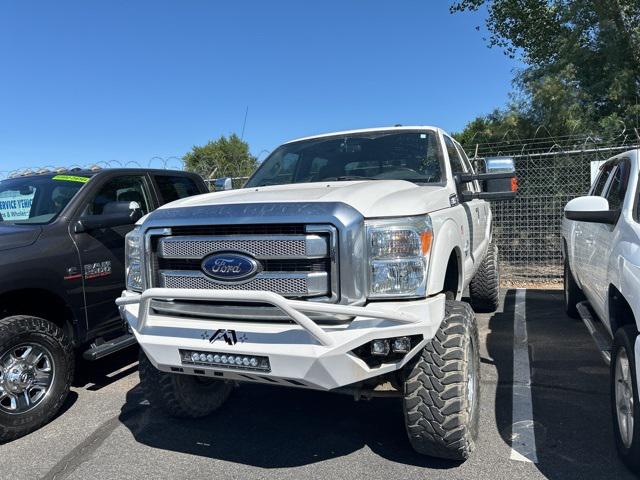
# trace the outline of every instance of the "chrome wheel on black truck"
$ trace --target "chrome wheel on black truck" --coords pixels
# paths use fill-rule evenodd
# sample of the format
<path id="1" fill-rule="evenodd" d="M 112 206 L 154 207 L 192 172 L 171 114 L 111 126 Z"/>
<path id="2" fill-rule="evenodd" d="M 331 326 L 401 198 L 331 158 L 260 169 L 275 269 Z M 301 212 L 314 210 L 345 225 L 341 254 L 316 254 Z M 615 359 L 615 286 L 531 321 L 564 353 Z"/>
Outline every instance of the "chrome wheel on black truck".
<path id="1" fill-rule="evenodd" d="M 40 427 L 52 418 L 62 405 L 68 393 L 74 368 L 73 353 L 70 343 L 60 328 L 48 321 L 41 318 L 17 315 L 0 320 L 0 441 L 6 441 L 26 434 Z"/>

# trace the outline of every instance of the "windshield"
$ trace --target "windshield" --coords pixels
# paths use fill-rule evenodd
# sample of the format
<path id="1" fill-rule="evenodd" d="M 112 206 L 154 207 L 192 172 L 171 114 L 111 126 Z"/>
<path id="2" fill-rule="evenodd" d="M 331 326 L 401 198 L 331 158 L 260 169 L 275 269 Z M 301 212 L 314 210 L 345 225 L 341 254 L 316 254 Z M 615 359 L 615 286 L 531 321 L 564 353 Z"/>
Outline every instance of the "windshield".
<path id="1" fill-rule="evenodd" d="M 262 164 L 244 187 L 249 187 L 325 181 L 342 181 L 363 179 L 378 180 L 406 180 L 418 183 L 436 183 L 442 181 L 442 157 L 435 131 L 400 131 L 396 130 L 358 133 L 305 140 L 283 145 L 274 151 Z"/>
<path id="2" fill-rule="evenodd" d="M 51 222 L 69 202 L 83 185 L 90 179 L 86 176 L 66 175 L 56 175 L 52 176 L 40 176 L 9 179 L 0 182 L 0 222 L 20 224 L 43 224 Z"/>

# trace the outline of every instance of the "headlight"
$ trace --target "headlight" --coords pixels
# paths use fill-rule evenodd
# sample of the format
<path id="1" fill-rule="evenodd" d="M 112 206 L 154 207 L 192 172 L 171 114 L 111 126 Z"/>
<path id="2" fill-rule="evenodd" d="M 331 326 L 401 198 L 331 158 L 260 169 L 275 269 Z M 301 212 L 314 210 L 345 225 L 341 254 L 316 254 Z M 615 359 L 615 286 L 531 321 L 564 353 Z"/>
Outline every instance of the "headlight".
<path id="1" fill-rule="evenodd" d="M 140 227 L 135 227 L 132 231 L 127 234 L 125 238 L 125 257 L 126 279 L 126 288 L 129 290 L 140 292 L 144 290 L 144 283 L 142 271 L 142 264 L 141 260 L 142 256 L 142 241 L 143 241 Z"/>
<path id="2" fill-rule="evenodd" d="M 367 221 L 366 227 L 369 265 L 369 298 L 408 297 L 422 297 L 426 295 L 427 272 L 430 251 L 433 238 L 431 219 L 427 216 L 396 219 Z"/>

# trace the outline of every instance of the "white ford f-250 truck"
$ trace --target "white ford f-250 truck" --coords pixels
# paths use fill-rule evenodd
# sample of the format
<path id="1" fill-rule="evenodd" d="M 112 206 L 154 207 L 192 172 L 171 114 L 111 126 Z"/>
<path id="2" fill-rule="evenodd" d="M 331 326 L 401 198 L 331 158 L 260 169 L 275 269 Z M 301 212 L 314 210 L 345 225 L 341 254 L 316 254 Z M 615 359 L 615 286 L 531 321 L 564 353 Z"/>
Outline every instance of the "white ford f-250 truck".
<path id="1" fill-rule="evenodd" d="M 300 139 L 281 145 L 266 159 L 242 189 L 217 192 L 173 203 L 147 216 L 127 238 L 127 289 L 117 303 L 141 346 L 140 379 L 149 402 L 174 416 L 199 417 L 218 409 L 239 381 L 350 393 L 357 398 L 391 394 L 403 398 L 406 424 L 411 445 L 420 453 L 461 460 L 468 458 L 478 433 L 479 387 L 478 333 L 472 308 L 459 300 L 468 285 L 472 304 L 479 310 L 494 310 L 498 303 L 497 249 L 491 242 L 491 209 L 486 199 L 512 198 L 515 185 L 512 160 L 490 161 L 485 173 L 476 175 L 462 148 L 442 130 L 429 127 L 397 127 L 343 132 Z"/>
<path id="2" fill-rule="evenodd" d="M 593 336 L 605 359 L 611 366 L 611 391 L 614 428 L 618 452 L 626 464 L 636 473 L 640 473 L 640 421 L 640 404 L 638 393 L 640 374 L 636 363 L 640 356 L 640 227 L 638 199 L 640 150 L 634 150 L 613 157 L 603 164 L 587 196 L 576 198 L 567 203 L 562 228 L 564 264 L 564 286 L 566 311 L 570 316 L 582 318 Z M 592 311 L 601 322 L 595 323 Z"/>

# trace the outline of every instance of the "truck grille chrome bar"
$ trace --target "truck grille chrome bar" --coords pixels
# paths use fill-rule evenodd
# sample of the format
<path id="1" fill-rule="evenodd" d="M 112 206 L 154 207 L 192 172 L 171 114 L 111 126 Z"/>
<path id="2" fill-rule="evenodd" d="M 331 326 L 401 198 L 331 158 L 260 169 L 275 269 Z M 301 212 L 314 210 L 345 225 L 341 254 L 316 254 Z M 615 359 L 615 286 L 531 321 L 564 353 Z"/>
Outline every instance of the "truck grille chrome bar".
<path id="1" fill-rule="evenodd" d="M 156 236 L 150 238 L 148 231 L 146 246 L 150 249 L 146 252 L 150 261 L 147 287 L 208 290 L 245 291 L 249 290 L 272 292 L 290 298 L 302 298 L 325 302 L 335 302 L 339 299 L 338 285 L 337 229 L 329 225 L 317 225 L 299 226 L 290 233 L 269 234 L 268 224 L 255 226 L 243 225 L 243 232 L 230 235 L 218 234 L 224 232 L 224 226 L 220 225 L 202 230 L 203 234 L 198 236 L 199 230 L 187 229 L 184 236 L 172 230 L 154 231 Z M 236 252 L 249 255 L 262 263 L 263 271 L 248 280 L 233 282 L 226 282 L 212 279 L 202 272 L 200 266 L 202 260 L 209 255 L 223 252 Z"/>

